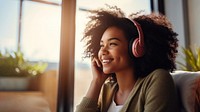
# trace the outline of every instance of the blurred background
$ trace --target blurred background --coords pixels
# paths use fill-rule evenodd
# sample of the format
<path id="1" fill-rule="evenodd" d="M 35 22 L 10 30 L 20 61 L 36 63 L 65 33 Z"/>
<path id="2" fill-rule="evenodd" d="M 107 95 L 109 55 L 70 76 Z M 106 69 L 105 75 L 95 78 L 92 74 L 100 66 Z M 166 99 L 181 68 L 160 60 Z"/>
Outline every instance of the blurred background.
<path id="1" fill-rule="evenodd" d="M 29 62 L 34 63 L 43 62 L 47 63 L 44 73 L 51 71 L 55 71 L 55 79 L 50 79 L 55 81 L 55 85 L 47 88 L 51 88 L 54 87 L 54 96 L 49 96 L 55 99 L 50 99 L 46 98 L 48 102 L 52 106 L 51 111 L 56 111 L 57 106 L 58 84 L 59 72 L 61 39 L 62 13 L 62 7 L 64 2 L 61 0 L 0 0 L 0 48 L 1 54 L 9 53 L 13 56 L 13 52 L 19 51 L 23 53 L 23 58 Z M 84 44 L 81 40 L 85 26 L 88 20 L 87 19 L 88 14 L 87 11 L 89 9 L 95 9 L 99 8 L 106 7 L 105 3 L 106 4 L 113 6 L 115 5 L 122 9 L 127 15 L 143 10 L 146 14 L 150 13 L 153 11 L 158 13 L 159 12 L 164 14 L 168 17 L 172 24 L 174 30 L 180 35 L 178 36 L 179 42 L 179 52 L 178 56 L 177 61 L 185 63 L 185 61 L 182 57 L 182 53 L 181 51 L 182 47 L 186 48 L 190 47 L 194 50 L 199 47 L 200 43 L 199 33 L 198 29 L 200 29 L 200 17 L 198 13 L 200 9 L 198 5 L 200 1 L 196 0 L 185 1 L 179 0 L 124 0 L 80 0 L 68 0 L 76 2 L 75 15 L 75 37 L 69 38 L 75 40 L 74 63 L 74 85 L 74 100 L 73 109 L 78 104 L 86 92 L 92 77 L 90 69 L 90 59 L 82 59 L 84 47 L 83 44 Z M 19 93 L 30 92 L 30 90 L 26 90 L 24 91 L 16 91 Z M 4 92 L 8 93 L 12 91 L 1 90 L 0 93 Z M 179 66 L 176 68 L 181 69 Z M 0 98 L 1 100 L 1 93 Z M 1 102 L 0 105 L 1 108 Z"/>

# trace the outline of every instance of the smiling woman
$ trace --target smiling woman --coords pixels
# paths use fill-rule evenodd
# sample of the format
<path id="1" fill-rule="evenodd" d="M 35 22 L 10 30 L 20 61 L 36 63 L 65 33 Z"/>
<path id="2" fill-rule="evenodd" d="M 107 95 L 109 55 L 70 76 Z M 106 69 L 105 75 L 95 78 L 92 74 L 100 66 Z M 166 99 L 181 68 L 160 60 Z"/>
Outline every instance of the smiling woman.
<path id="1" fill-rule="evenodd" d="M 176 90 L 171 74 L 169 73 L 175 69 L 175 61 L 178 43 L 177 42 L 177 33 L 173 31 L 171 24 L 164 15 L 152 13 L 149 14 L 133 13 L 128 16 L 126 16 L 122 10 L 116 6 L 108 6 L 107 7 L 94 10 L 89 10 L 90 16 L 83 35 L 83 40 L 86 40 L 84 56 L 91 58 L 91 65 L 92 79 L 90 83 L 89 88 L 79 105 L 77 105 L 76 112 L 87 112 L 89 111 L 94 112 L 98 111 L 103 112 L 156 112 L 160 111 L 171 112 L 179 112 Z"/>
<path id="2" fill-rule="evenodd" d="M 86 24 L 88 20 L 87 15 L 88 17 L 88 12 L 86 12 L 90 9 L 94 9 L 107 6 L 105 5 L 107 4 L 112 5 L 116 5 L 121 8 L 125 10 L 127 13 L 128 14 L 133 11 L 136 12 L 141 11 L 141 10 L 148 14 L 149 13 L 151 12 L 150 7 L 150 1 L 146 0 L 125 0 L 121 1 L 117 0 L 102 0 L 98 1 L 88 0 L 77 0 L 76 7 L 77 8 L 76 15 L 76 35 L 75 58 L 75 89 L 74 106 L 76 106 L 80 101 L 85 94 L 87 90 L 90 83 L 90 81 L 92 78 L 90 63 L 90 59 L 84 59 L 83 61 L 83 55 L 84 49 L 85 47 L 83 42 L 80 42 L 83 36 L 84 29 Z M 87 5 L 89 4 L 94 4 L 92 5 Z"/>

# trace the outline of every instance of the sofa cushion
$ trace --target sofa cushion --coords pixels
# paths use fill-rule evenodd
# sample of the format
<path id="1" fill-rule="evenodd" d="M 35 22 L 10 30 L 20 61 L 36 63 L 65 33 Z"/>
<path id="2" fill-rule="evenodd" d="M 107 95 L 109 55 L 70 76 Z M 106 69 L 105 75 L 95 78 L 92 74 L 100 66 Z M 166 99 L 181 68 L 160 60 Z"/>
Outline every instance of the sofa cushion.
<path id="1" fill-rule="evenodd" d="M 171 73 L 175 83 L 177 90 L 178 96 L 179 94 L 179 99 L 181 110 L 183 112 L 200 112 L 200 72 L 195 72 L 181 71 L 177 71 L 173 73 Z"/>

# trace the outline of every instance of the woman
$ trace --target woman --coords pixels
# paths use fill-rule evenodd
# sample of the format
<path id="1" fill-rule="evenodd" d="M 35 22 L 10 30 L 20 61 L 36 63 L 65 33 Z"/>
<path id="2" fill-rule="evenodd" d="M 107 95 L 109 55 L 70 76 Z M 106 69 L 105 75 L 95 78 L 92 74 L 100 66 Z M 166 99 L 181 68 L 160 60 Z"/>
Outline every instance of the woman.
<path id="1" fill-rule="evenodd" d="M 132 14 L 128 19 L 125 15 L 118 7 L 110 7 L 107 9 L 102 9 L 89 11 L 92 14 L 86 27 L 83 39 L 87 41 L 86 44 L 85 57 L 91 57 L 92 61 L 92 71 L 93 77 L 88 91 L 76 109 L 77 112 L 94 112 L 98 111 L 103 112 L 178 112 L 175 88 L 172 78 L 169 73 L 175 69 L 175 62 L 174 62 L 177 51 L 177 34 L 172 30 L 171 25 L 165 16 L 153 14 L 145 15 Z"/>

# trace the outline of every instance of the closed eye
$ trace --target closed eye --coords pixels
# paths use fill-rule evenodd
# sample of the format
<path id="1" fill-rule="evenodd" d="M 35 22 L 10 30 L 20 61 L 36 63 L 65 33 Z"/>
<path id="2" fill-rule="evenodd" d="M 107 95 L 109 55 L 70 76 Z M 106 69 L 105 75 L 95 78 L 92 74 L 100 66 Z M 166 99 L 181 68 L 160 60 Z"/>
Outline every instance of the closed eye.
<path id="1" fill-rule="evenodd" d="M 119 44 L 116 43 L 110 43 L 110 46 L 115 46 Z"/>

